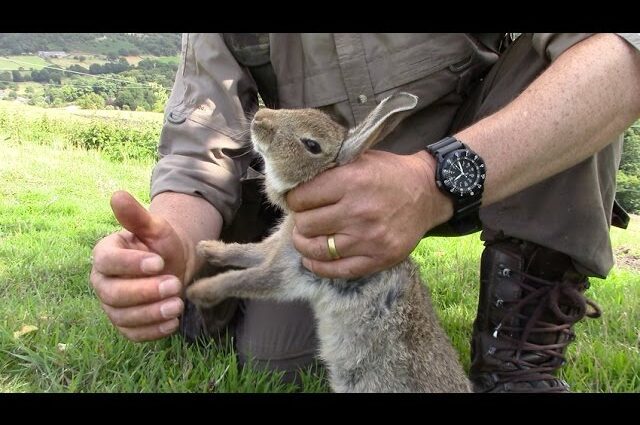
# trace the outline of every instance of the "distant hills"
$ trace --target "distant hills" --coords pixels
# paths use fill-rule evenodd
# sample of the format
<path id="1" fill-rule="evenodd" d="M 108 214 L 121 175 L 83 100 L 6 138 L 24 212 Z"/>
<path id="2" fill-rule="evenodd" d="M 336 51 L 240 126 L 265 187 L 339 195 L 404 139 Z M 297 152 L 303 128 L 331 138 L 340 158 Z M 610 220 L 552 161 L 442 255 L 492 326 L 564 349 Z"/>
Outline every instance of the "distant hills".
<path id="1" fill-rule="evenodd" d="M 68 53 L 83 53 L 116 56 L 138 56 L 142 55 L 165 56 L 171 56 L 179 54 L 181 47 L 181 33 L 176 33 L 0 33 L 0 55 L 12 55 L 35 54 L 39 51 L 62 51 Z"/>

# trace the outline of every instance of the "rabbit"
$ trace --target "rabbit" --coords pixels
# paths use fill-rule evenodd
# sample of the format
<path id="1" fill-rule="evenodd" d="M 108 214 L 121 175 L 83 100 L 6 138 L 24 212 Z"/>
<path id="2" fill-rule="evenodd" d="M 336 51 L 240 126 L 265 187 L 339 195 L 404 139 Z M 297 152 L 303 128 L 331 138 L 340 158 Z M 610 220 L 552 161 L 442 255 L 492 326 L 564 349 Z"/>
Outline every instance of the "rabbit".
<path id="1" fill-rule="evenodd" d="M 293 216 L 286 213 L 277 230 L 261 242 L 244 244 L 204 241 L 198 244 L 197 251 L 213 264 L 238 268 L 215 276 L 196 281 L 186 289 L 186 296 L 199 307 L 210 307 L 230 297 L 266 299 L 285 301 L 307 300 L 312 307 L 317 323 L 320 357 L 327 367 L 330 386 L 334 392 L 471 392 L 471 386 L 455 351 L 439 322 L 417 267 L 409 257 L 400 263 L 380 272 L 356 279 L 332 279 L 319 277 L 302 266 L 301 256 L 292 243 Z M 407 93 L 397 93 L 382 100 L 360 125 L 350 130 L 332 120 L 327 114 L 315 109 L 272 110 L 263 108 L 257 112 L 250 125 L 253 148 L 264 158 L 266 194 L 271 202 L 288 212 L 285 196 L 289 190 L 330 168 L 349 163 L 392 131 L 407 113 L 417 105 L 418 97 Z"/>

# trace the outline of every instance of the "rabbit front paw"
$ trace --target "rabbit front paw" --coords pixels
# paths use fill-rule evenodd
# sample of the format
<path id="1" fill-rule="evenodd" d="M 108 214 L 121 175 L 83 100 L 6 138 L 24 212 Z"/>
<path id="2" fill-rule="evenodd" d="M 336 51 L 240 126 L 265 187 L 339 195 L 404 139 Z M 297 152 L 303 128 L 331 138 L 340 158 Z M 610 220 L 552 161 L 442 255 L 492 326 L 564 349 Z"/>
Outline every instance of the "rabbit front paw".
<path id="1" fill-rule="evenodd" d="M 225 266 L 227 257 L 226 252 L 226 243 L 216 240 L 203 240 L 198 243 L 196 250 L 199 255 L 207 260 L 210 264 L 218 266 Z"/>
<path id="2" fill-rule="evenodd" d="M 186 294 L 187 298 L 199 307 L 213 307 L 229 297 L 225 295 L 224 285 L 220 285 L 215 276 L 211 278 L 201 279 L 195 282 L 186 289 Z"/>

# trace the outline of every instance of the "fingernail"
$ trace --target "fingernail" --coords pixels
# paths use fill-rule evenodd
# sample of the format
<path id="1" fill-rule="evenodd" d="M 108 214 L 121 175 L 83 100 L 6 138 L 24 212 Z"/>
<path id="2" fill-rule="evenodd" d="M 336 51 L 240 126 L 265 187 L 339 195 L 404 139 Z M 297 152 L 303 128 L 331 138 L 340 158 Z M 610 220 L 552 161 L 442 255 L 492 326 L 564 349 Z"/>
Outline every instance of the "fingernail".
<path id="1" fill-rule="evenodd" d="M 156 273 L 161 271 L 164 266 L 164 262 L 162 258 L 158 256 L 153 256 L 145 258 L 141 261 L 140 266 L 141 270 L 146 273 Z"/>
<path id="2" fill-rule="evenodd" d="M 175 318 L 181 313 L 182 309 L 182 302 L 178 299 L 174 299 L 165 303 L 160 307 L 162 316 L 166 319 L 170 319 Z"/>
<path id="3" fill-rule="evenodd" d="M 175 319 L 165 323 L 159 325 L 159 331 L 165 334 L 169 334 L 174 332 L 177 328 L 179 324 L 179 320 Z"/>
<path id="4" fill-rule="evenodd" d="M 164 298 L 175 295 L 179 294 L 181 288 L 181 284 L 179 280 L 175 277 L 171 277 L 160 282 L 159 287 L 159 292 L 161 297 Z"/>

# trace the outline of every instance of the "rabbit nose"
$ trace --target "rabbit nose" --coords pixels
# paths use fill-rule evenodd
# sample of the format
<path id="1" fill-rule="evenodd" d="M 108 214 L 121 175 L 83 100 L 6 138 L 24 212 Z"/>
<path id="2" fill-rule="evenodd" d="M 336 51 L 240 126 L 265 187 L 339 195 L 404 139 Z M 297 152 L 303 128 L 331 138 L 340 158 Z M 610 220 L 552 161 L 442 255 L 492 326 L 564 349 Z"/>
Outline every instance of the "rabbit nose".
<path id="1" fill-rule="evenodd" d="M 266 130 L 273 129 L 274 125 L 272 120 L 266 117 L 256 115 L 253 120 L 252 125 L 255 128 Z"/>
<path id="2" fill-rule="evenodd" d="M 275 116 L 275 111 L 267 108 L 261 108 L 255 115 L 253 121 L 256 122 L 263 122 L 266 120 L 273 119 L 274 114 Z"/>

